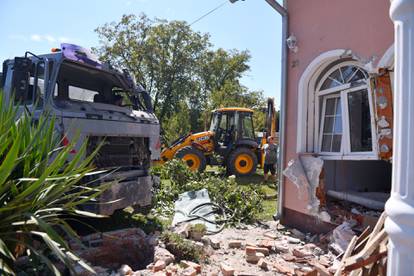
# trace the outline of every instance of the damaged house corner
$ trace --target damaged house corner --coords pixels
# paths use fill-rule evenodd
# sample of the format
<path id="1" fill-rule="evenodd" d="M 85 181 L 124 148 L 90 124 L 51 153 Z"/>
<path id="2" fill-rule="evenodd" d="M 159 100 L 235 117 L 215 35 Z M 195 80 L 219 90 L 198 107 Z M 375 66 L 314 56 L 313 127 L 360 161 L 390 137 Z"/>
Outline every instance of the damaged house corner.
<path id="1" fill-rule="evenodd" d="M 292 39 L 288 43 L 287 63 L 286 120 L 284 155 L 285 160 L 280 169 L 283 173 L 281 203 L 281 222 L 305 231 L 318 231 L 325 232 L 351 219 L 356 220 L 359 228 L 363 225 L 373 225 L 384 209 L 385 203 L 390 196 L 393 153 L 393 136 L 394 37 L 392 21 L 388 18 L 389 2 L 376 2 L 376 15 L 366 13 L 363 8 L 356 10 L 344 3 L 323 6 L 321 3 L 313 13 L 307 13 L 307 7 L 311 9 L 311 4 L 294 1 L 287 1 L 287 8 L 289 16 L 288 33 Z M 353 14 L 355 19 L 350 23 L 345 14 Z M 370 32 L 370 28 L 382 29 L 381 34 Z M 344 32 L 337 32 L 340 28 Z"/>

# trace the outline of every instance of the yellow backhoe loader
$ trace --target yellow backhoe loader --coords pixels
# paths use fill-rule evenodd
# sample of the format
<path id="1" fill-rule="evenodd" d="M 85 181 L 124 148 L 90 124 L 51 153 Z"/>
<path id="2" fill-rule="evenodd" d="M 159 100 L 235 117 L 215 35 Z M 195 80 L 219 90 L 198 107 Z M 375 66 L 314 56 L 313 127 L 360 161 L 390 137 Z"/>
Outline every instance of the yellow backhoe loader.
<path id="1" fill-rule="evenodd" d="M 262 159 L 261 144 L 265 143 L 267 136 L 274 134 L 276 130 L 276 116 L 273 99 L 269 98 L 266 114 L 266 129 L 263 133 L 261 141 L 257 141 L 253 124 L 253 109 L 235 107 L 221 108 L 212 111 L 210 129 L 206 131 L 198 133 L 190 133 L 174 141 L 170 146 L 163 149 L 161 153 L 161 164 L 173 158 L 180 158 L 188 165 L 191 170 L 203 171 L 207 165 L 221 165 L 226 166 L 228 173 L 238 176 L 244 176 L 249 175 L 255 172 L 258 164 L 258 160 L 263 163 Z"/>

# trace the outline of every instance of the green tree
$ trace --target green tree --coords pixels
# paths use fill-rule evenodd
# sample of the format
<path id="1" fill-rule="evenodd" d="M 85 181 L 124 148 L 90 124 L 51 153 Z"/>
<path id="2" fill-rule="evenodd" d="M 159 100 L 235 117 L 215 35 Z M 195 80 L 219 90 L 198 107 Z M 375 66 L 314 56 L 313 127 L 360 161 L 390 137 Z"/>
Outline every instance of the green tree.
<path id="1" fill-rule="evenodd" d="M 215 108 L 222 106 L 240 106 L 253 108 L 264 104 L 262 92 L 250 90 L 240 84 L 240 79 L 249 69 L 250 54 L 246 51 L 214 49 L 209 40 L 209 35 L 194 31 L 185 21 L 169 21 L 157 19 L 149 19 L 145 14 L 139 16 L 131 15 L 124 15 L 119 22 L 113 22 L 99 27 L 95 30 L 100 38 L 100 46 L 94 49 L 103 61 L 110 62 L 113 66 L 130 71 L 136 79 L 151 95 L 154 105 L 154 109 L 162 125 L 165 141 L 171 141 L 188 130 L 197 131 L 203 130 L 208 120 L 210 111 Z"/>
<path id="2" fill-rule="evenodd" d="M 137 17 L 133 15 L 124 15 L 119 23 L 106 24 L 96 29 L 103 45 L 96 49 L 103 61 L 108 61 L 117 67 L 128 69 L 150 94 L 153 100 L 154 109 L 162 123 L 166 118 L 179 111 L 178 102 L 187 100 L 195 87 L 194 80 L 194 74 L 198 61 L 209 46 L 208 35 L 192 31 L 187 23 L 180 21 L 150 20 L 144 15 Z"/>

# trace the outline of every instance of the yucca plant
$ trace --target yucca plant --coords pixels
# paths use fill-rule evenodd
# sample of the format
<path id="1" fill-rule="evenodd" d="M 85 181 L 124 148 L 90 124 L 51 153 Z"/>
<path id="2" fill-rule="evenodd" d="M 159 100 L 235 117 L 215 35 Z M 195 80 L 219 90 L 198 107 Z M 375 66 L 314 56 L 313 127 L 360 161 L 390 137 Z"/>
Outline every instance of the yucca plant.
<path id="1" fill-rule="evenodd" d="M 82 185 L 80 180 L 86 175 L 93 173 L 93 168 L 91 164 L 94 154 L 82 159 L 86 149 L 86 142 L 71 160 L 68 158 L 74 144 L 61 147 L 61 138 L 56 134 L 54 120 L 51 116 L 43 115 L 35 121 L 28 112 L 17 118 L 17 108 L 5 101 L 0 90 L 0 261 L 0 275 L 16 275 L 16 259 L 23 255 L 35 258 L 49 270 L 48 274 L 60 274 L 54 263 L 59 260 L 72 270 L 75 264 L 79 264 L 90 270 L 91 268 L 71 252 L 66 241 L 62 237 L 63 235 L 76 239 L 77 235 L 69 225 L 66 219 L 75 215 L 96 217 L 97 215 L 80 210 L 76 207 L 96 197 L 102 192 L 104 187 L 92 188 Z"/>

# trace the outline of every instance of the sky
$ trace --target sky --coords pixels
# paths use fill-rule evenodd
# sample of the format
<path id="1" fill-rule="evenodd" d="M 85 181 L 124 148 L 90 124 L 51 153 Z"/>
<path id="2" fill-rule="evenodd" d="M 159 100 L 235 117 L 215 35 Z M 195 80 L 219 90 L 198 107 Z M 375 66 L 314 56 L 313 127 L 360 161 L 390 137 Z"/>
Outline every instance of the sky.
<path id="1" fill-rule="evenodd" d="M 80 45 L 88 48 L 99 45 L 98 35 L 93 30 L 106 23 L 119 21 L 123 14 L 137 14 L 144 13 L 151 18 L 156 18 L 171 20 L 183 20 L 191 23 L 216 7 L 224 3 L 220 8 L 191 26 L 194 30 L 210 34 L 214 47 L 228 49 L 247 50 L 251 53 L 250 69 L 242 79 L 242 83 L 250 89 L 255 90 L 263 90 L 265 97 L 274 97 L 278 107 L 280 100 L 281 38 L 281 16 L 267 4 L 265 0 L 241 0 L 233 4 L 225 0 L 73 0 L 69 1 L 31 0 L 0 0 L 0 35 L 1 39 L 0 48 L 0 58 L 1 62 L 5 59 L 23 55 L 25 51 L 30 51 L 36 54 L 48 53 L 52 47 L 59 47 L 61 42 L 67 42 Z"/>

